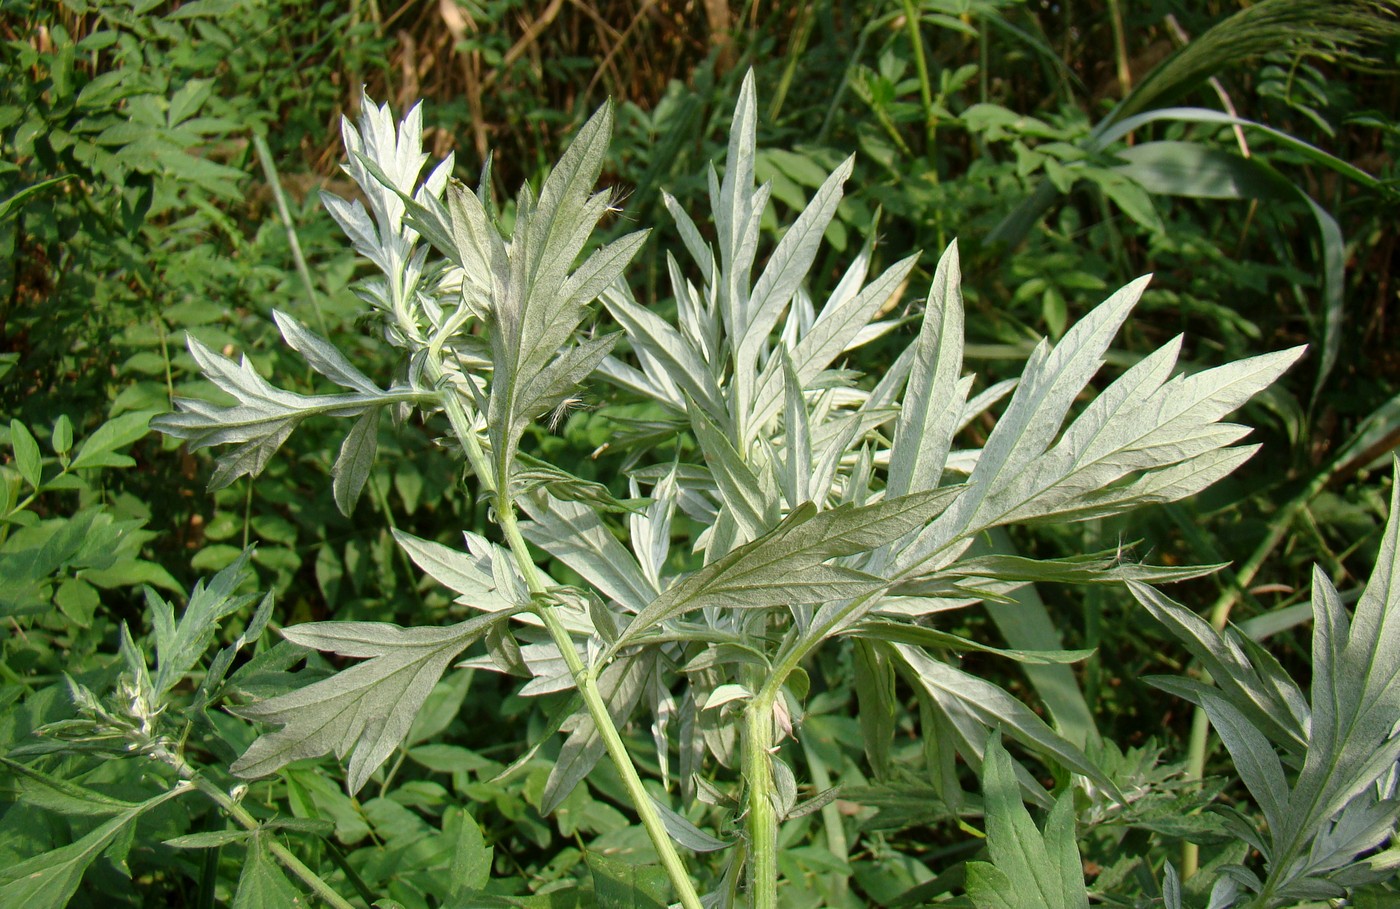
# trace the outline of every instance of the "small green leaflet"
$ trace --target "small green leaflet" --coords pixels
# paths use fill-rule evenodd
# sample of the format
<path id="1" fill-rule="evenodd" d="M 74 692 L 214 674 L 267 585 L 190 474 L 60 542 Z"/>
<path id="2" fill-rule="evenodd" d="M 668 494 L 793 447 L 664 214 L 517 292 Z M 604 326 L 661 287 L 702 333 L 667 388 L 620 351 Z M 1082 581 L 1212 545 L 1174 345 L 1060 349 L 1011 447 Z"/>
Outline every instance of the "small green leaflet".
<path id="1" fill-rule="evenodd" d="M 282 634 L 294 644 L 367 660 L 304 688 L 239 708 L 236 713 L 247 718 L 281 725 L 283 729 L 260 736 L 230 768 L 238 776 L 254 778 L 271 774 L 292 761 L 334 752 L 338 759 L 351 754 L 347 787 L 353 795 L 406 737 L 421 707 L 452 660 L 493 625 L 514 613 L 514 609 L 480 616 L 445 628 L 407 628 L 385 623 L 351 622 L 311 623 L 284 629 Z"/>
<path id="2" fill-rule="evenodd" d="M 710 605 L 743 610 L 783 605 L 819 603 L 855 598 L 878 590 L 887 583 L 882 578 L 849 568 L 827 564 L 830 559 L 867 552 L 893 542 L 935 518 L 960 491 L 957 486 L 900 497 L 864 506 L 844 505 L 820 513 L 810 502 L 797 508 L 769 533 L 736 549 L 678 583 L 656 598 L 632 620 L 613 647 L 614 651 L 667 620 Z"/>

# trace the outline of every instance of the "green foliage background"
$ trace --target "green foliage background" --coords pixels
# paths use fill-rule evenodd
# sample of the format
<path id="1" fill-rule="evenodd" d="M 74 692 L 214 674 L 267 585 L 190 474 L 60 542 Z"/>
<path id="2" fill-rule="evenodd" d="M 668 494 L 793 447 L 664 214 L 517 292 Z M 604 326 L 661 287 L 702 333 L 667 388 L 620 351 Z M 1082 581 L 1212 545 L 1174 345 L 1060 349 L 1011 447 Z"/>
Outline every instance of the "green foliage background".
<path id="1" fill-rule="evenodd" d="M 609 232 L 659 225 L 629 275 L 638 297 L 668 308 L 665 251 L 680 245 L 663 214 L 663 188 L 687 208 L 704 194 L 702 163 L 720 156 L 741 75 L 752 67 L 760 90 L 758 180 L 770 180 L 778 214 L 763 223 L 772 239 L 849 153 L 855 170 L 814 272 L 833 285 L 866 236 L 879 233 L 876 269 L 923 249 L 894 320 L 915 312 L 945 244 L 959 239 L 967 299 L 968 366 L 989 381 L 1014 376 L 1039 336 L 1058 337 L 1109 291 L 1148 271 L 1157 276 L 1109 359 L 1122 368 L 1184 331 L 1186 362 L 1205 366 L 1307 342 L 1309 359 L 1245 411 L 1267 453 L 1196 499 L 1132 517 L 1011 532 L 1009 544 L 1042 558 L 1096 551 L 1118 541 L 1161 564 L 1232 564 L 1172 595 L 1260 633 L 1286 668 L 1307 676 L 1310 567 L 1316 562 L 1346 595 L 1369 577 L 1387 509 L 1386 455 L 1400 438 L 1396 283 L 1397 26 L 1394 3 L 1270 3 L 1280 19 L 1201 48 L 1190 71 L 1147 76 L 1158 62 L 1240 11 L 1230 2 L 1016 2 L 1012 0 L 827 0 L 789 4 L 625 0 L 344 3 L 217 0 L 0 4 L 0 451 L 0 748 L 29 746 L 33 729 L 78 715 L 63 674 L 96 691 L 122 672 L 120 626 L 152 632 L 142 585 L 176 597 L 256 544 L 246 588 L 275 592 L 271 625 L 347 618 L 434 626 L 461 617 L 442 589 L 421 581 L 391 531 L 442 541 L 489 526 L 485 507 L 419 423 L 380 430 L 380 463 L 348 518 L 323 494 L 341 438 L 312 422 L 261 477 L 206 494 L 211 462 L 144 428 L 176 395 L 207 396 L 183 334 L 313 391 L 320 381 L 279 343 L 271 311 L 287 311 L 388 374 L 394 364 L 358 330 L 357 262 L 318 200 L 319 188 L 347 196 L 338 118 L 356 113 L 361 83 L 400 112 L 424 97 L 430 148 L 457 152 L 457 176 L 472 182 L 489 147 L 498 199 L 540 176 L 605 97 L 617 100 L 617 129 L 603 182 L 621 188 Z M 563 698 L 522 699 L 510 680 L 462 669 L 439 686 L 396 762 L 357 800 L 345 795 L 336 762 L 300 763 L 250 794 L 250 810 L 284 814 L 306 860 L 406 906 L 454 905 L 452 880 L 492 881 L 504 905 L 567 905 L 663 890 L 633 867 L 650 849 L 603 764 L 549 817 L 538 810 L 560 737 L 545 735 Z M 921 777 L 939 762 L 921 746 L 919 708 L 902 683 L 891 690 L 898 726 L 893 766 L 873 766 L 863 751 L 852 666 L 829 655 L 813 666 L 801 762 L 815 791 L 840 783 L 842 798 L 783 828 L 787 905 L 896 905 L 962 898 L 961 864 L 980 848 Z M 1153 815 L 1136 828 L 1080 831 L 1090 883 L 1119 906 L 1162 897 L 1164 867 L 1115 864 L 1125 838 L 1173 845 L 1192 835 L 1220 862 L 1219 839 L 1170 821 L 1195 803 L 1170 772 L 1187 751 L 1190 710 L 1141 682 L 1189 659 L 1120 589 L 1037 586 L 1059 646 L 1096 650 L 1074 672 L 1099 732 L 1132 750 L 1101 756 L 1128 777 L 1163 750 Z M 72 905 L 236 905 L 244 877 L 267 872 L 267 900 L 285 897 L 265 840 L 169 842 L 223 831 L 222 815 L 178 802 L 151 806 L 136 836 L 104 842 Z M 656 408 L 596 385 L 530 440 L 536 452 L 626 499 L 627 442 L 658 430 Z M 26 784 L 0 773 L 0 867 L 90 837 L 103 814 L 61 815 L 12 799 Z M 989 613 L 960 613 L 949 632 L 1019 648 L 1038 635 Z M 1126 138 L 1104 139 L 1129 116 L 1188 106 L 1230 111 L 1271 131 L 1171 115 Z M 83 787 L 135 803 L 163 788 L 113 766 L 84 771 Z M 974 653 L 962 665 L 1039 704 L 1034 674 Z M 228 766 L 217 736 L 194 734 L 189 746 L 206 766 Z M 1205 769 L 1229 797 L 1243 792 L 1218 748 Z M 891 359 L 912 328 L 871 346 Z M 245 630 L 242 612 L 219 632 L 226 644 Z M 678 521 L 676 553 L 701 529 Z M 333 668 L 313 661 L 306 682 Z"/>

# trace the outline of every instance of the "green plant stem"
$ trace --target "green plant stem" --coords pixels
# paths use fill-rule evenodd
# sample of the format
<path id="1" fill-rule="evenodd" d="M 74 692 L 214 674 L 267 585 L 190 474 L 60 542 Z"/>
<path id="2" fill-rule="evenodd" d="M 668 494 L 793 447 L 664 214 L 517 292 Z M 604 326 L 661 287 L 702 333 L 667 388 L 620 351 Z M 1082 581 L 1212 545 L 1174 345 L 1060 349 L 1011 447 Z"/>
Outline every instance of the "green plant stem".
<path id="1" fill-rule="evenodd" d="M 1126 95 L 1132 90 L 1132 80 L 1131 71 L 1127 55 L 1123 14 L 1119 0 L 1109 0 L 1109 16 L 1112 28 L 1117 78 L 1120 82 L 1119 87 L 1122 95 Z"/>
<path id="2" fill-rule="evenodd" d="M 252 139 L 266 179 L 273 194 L 278 211 L 286 233 L 294 262 L 317 322 L 318 328 L 323 337 L 328 337 L 328 329 L 298 237 L 271 153 L 264 137 L 253 132 Z"/>
<path id="3" fill-rule="evenodd" d="M 230 817 L 247 831 L 258 831 L 262 827 L 256 818 L 227 793 L 200 774 L 179 755 L 168 752 L 164 757 L 165 762 L 171 764 L 180 776 L 213 801 Z M 353 905 L 345 899 L 323 879 L 274 837 L 269 837 L 266 845 L 270 853 L 290 872 L 304 883 L 327 904 L 337 909 L 354 909 Z"/>
<path id="4" fill-rule="evenodd" d="M 743 772 L 748 794 L 748 810 L 746 822 L 749 844 L 749 885 L 751 909 L 777 909 L 777 855 L 778 821 L 774 805 L 774 786 L 771 762 L 773 743 L 773 716 L 774 698 L 766 685 L 762 692 L 750 702 L 746 710 L 742 758 Z"/>
<path id="5" fill-rule="evenodd" d="M 927 143 L 925 153 L 932 156 L 936 140 L 937 119 L 934 107 L 932 89 L 922 41 L 919 12 L 914 0 L 903 0 L 903 10 L 912 50 L 919 83 L 921 101 L 925 117 L 925 130 Z"/>

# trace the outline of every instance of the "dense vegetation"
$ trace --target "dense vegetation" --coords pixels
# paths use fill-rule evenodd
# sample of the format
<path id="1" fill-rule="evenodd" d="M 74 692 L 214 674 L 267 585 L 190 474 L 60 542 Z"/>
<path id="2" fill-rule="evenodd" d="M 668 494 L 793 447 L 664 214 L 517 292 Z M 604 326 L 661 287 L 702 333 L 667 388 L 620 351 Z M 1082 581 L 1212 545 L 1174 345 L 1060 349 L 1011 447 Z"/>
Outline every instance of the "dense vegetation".
<path id="1" fill-rule="evenodd" d="M 1394 270 L 1400 5 L 1388 0 L 1025 3 L 1012 0 L 478 2 L 4 2 L 0 2 L 0 705 L 0 905 L 284 905 L 307 893 L 330 905 L 553 906 L 757 905 L 1203 906 L 1395 905 L 1399 695 L 1383 684 L 1396 666 L 1392 452 L 1400 433 Z M 314 698 L 432 638 L 442 663 L 399 689 L 369 686 L 356 726 Z M 1160 431 L 1112 470 L 1081 467 L 1094 429 L 1117 445 L 1129 429 Z M 296 734 L 298 720 L 335 717 L 335 737 Z M 1228 416 L 1263 451 L 1244 461 Z"/>

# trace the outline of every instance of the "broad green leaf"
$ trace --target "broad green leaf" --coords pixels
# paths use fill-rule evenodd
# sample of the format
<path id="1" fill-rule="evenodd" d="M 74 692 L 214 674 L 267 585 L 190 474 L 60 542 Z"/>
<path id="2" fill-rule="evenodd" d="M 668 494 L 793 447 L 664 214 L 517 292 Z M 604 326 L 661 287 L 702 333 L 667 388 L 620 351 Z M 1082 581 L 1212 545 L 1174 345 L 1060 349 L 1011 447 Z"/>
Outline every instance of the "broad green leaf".
<path id="1" fill-rule="evenodd" d="M 129 466 L 134 462 L 128 457 L 117 453 L 148 433 L 155 421 L 151 412 L 133 412 L 124 414 L 106 422 L 85 439 L 79 448 L 70 468 L 75 470 L 93 467 L 116 466 Z"/>
<path id="2" fill-rule="evenodd" d="M 983 783 L 988 845 L 993 867 L 979 866 L 975 875 L 969 874 L 968 891 L 978 909 L 1009 909 L 1032 905 L 1046 909 L 1088 909 L 1088 902 L 1076 840 L 1072 790 L 1062 794 L 1051 810 L 1043 832 L 1037 828 L 1022 802 L 1020 784 L 998 733 L 990 735 L 983 757 Z"/>
<path id="3" fill-rule="evenodd" d="M 141 804 L 118 799 L 63 778 L 47 774 L 0 755 L 0 762 L 16 775 L 19 783 L 19 801 L 65 815 L 103 817 L 141 809 Z"/>
<path id="4" fill-rule="evenodd" d="M 665 909 L 670 903 L 670 886 L 665 870 L 658 864 L 634 864 L 606 857 L 598 852 L 588 851 L 587 860 L 591 872 L 598 909 Z"/>
<path id="5" fill-rule="evenodd" d="M 819 513 L 810 503 L 792 511 L 774 530 L 742 546 L 669 588 L 641 611 L 625 629 L 615 649 L 669 619 L 706 606 L 746 609 L 850 599 L 878 590 L 886 584 L 882 579 L 848 568 L 827 564 L 828 560 L 876 549 L 927 523 L 945 507 L 957 490 L 934 490 L 857 507 L 845 505 Z"/>
<path id="6" fill-rule="evenodd" d="M 65 459 L 71 449 L 73 441 L 73 430 L 71 421 L 66 414 L 60 414 L 54 423 L 51 439 L 51 444 L 55 454 Z"/>
<path id="7" fill-rule="evenodd" d="M 292 761 L 333 752 L 338 759 L 351 754 L 347 786 L 351 793 L 357 792 L 406 737 L 420 708 L 451 661 L 495 623 L 511 615 L 509 611 L 481 616 L 449 627 L 404 628 L 384 623 L 354 622 L 323 622 L 285 628 L 282 635 L 294 644 L 367 660 L 304 688 L 238 708 L 237 713 L 248 718 L 282 726 L 280 730 L 260 736 L 229 769 L 241 777 L 254 778 L 271 774 Z"/>
<path id="8" fill-rule="evenodd" d="M 464 899 L 468 893 L 485 888 L 489 880 L 494 849 L 486 844 L 481 828 L 467 811 L 455 807 L 448 809 L 444 816 L 443 835 L 451 843 L 450 878 L 452 883 L 450 901 Z"/>
<path id="9" fill-rule="evenodd" d="M 233 909 L 262 909 L 274 906 L 294 907 L 302 905 L 305 901 L 302 895 L 292 884 L 278 865 L 269 854 L 264 835 L 257 835 L 250 840 L 232 903 Z"/>
<path id="10" fill-rule="evenodd" d="M 138 819 L 141 814 L 172 798 L 194 790 L 179 786 L 123 811 L 71 844 L 45 852 L 0 870 L 0 905 L 20 907 L 27 909 L 63 909 L 76 891 L 88 866 Z"/>
<path id="11" fill-rule="evenodd" d="M 80 179 L 80 175 L 76 173 L 68 173 L 32 184 L 21 189 L 0 201 L 0 222 L 4 221 L 28 199 L 69 180 Z"/>

